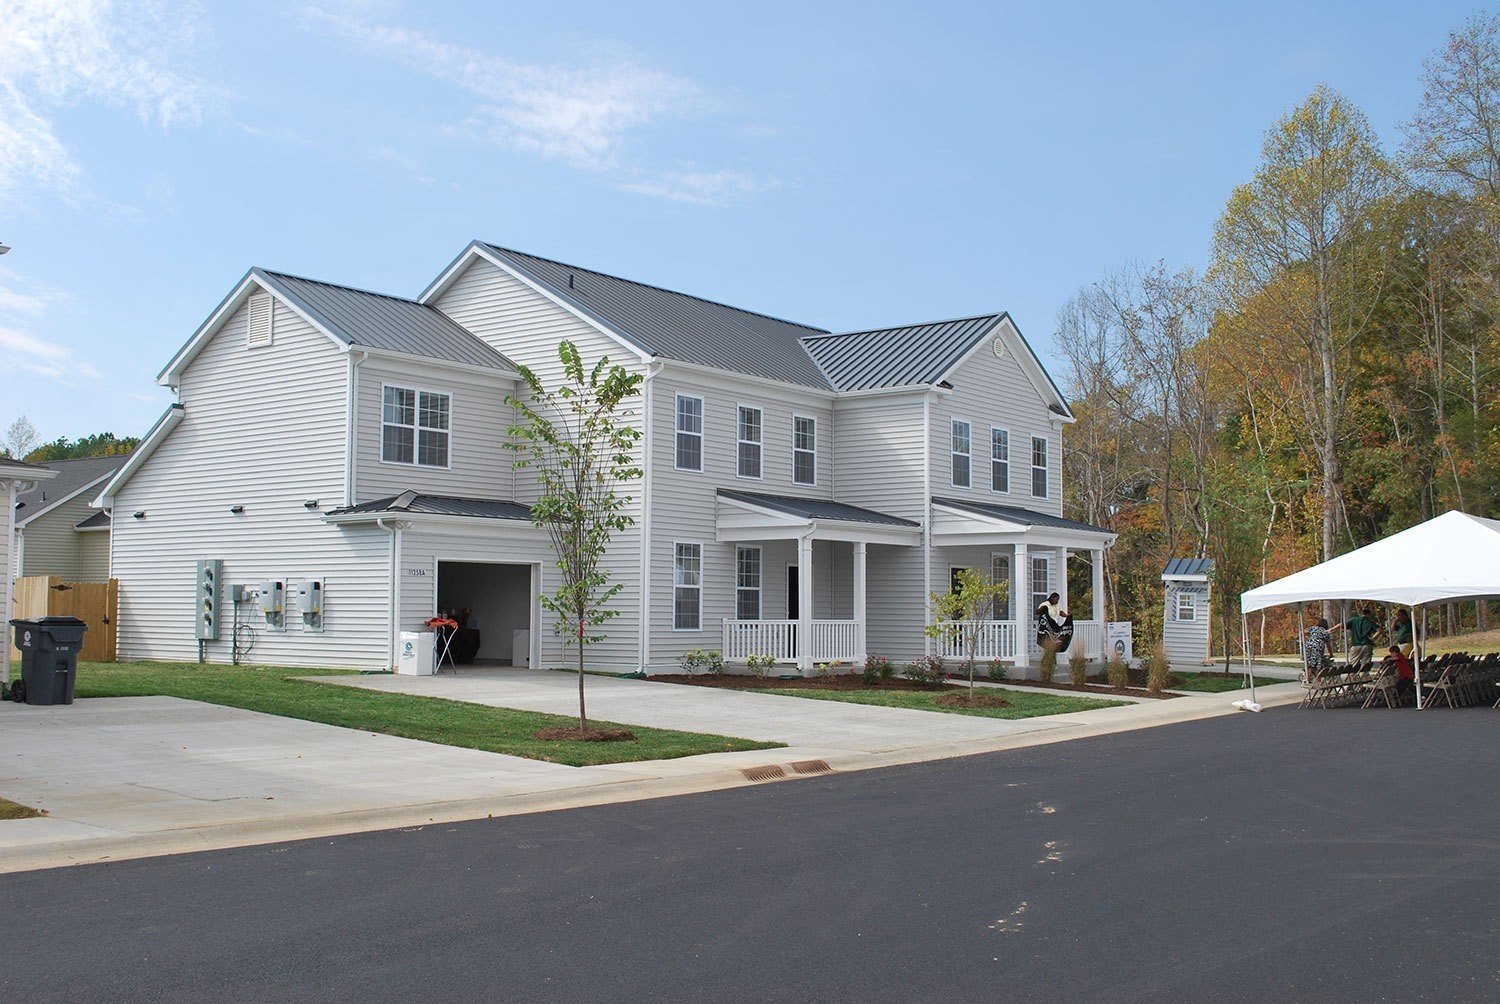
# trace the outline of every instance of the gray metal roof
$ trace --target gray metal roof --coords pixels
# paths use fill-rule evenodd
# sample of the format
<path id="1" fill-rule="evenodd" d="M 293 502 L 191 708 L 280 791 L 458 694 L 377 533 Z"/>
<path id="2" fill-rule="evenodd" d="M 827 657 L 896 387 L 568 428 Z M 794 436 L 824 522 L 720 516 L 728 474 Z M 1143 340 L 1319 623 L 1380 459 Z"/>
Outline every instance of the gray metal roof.
<path id="1" fill-rule="evenodd" d="M 390 496 L 331 511 L 330 516 L 400 513 L 514 520 L 531 522 L 530 508 L 513 500 L 479 499 L 422 494 L 409 491 L 395 496 Z"/>
<path id="2" fill-rule="evenodd" d="M 1049 514 L 1036 512 L 1025 508 L 949 498 L 935 498 L 931 501 L 937 505 L 942 505 L 1025 525 L 1085 531 L 1094 533 L 1115 534 L 1113 530 Z"/>
<path id="3" fill-rule="evenodd" d="M 719 496 L 810 519 L 856 522 L 906 527 L 920 527 L 917 522 L 861 507 L 835 501 L 721 489 L 717 489 Z"/>
<path id="4" fill-rule="evenodd" d="M 1214 564 L 1211 558 L 1174 558 L 1169 560 L 1162 573 L 1164 577 L 1183 576 L 1211 576 Z"/>
<path id="5" fill-rule="evenodd" d="M 110 512 L 103 510 L 99 510 L 74 525 L 76 530 L 109 529 L 112 524 Z"/>
<path id="6" fill-rule="evenodd" d="M 251 274 L 315 319 L 329 332 L 346 343 L 381 350 L 460 363 L 476 367 L 514 371 L 516 367 L 512 361 L 435 308 L 410 300 L 255 268 Z"/>
<path id="7" fill-rule="evenodd" d="M 40 462 L 36 466 L 57 471 L 56 476 L 50 480 L 39 482 L 36 488 L 17 496 L 16 523 L 22 524 L 52 504 L 71 498 L 87 488 L 116 473 L 129 460 L 129 454 L 71 460 Z"/>
<path id="8" fill-rule="evenodd" d="M 807 351 L 819 364 L 839 391 L 927 384 L 937 381 L 980 340 L 994 330 L 1004 317 L 1000 312 L 958 319 L 852 332 L 835 333 L 804 337 L 802 342 Z"/>
<path id="9" fill-rule="evenodd" d="M 828 390 L 830 383 L 804 349 L 801 340 L 805 335 L 826 333 L 824 329 L 801 324 L 574 266 L 486 243 L 488 251 L 566 303 L 615 332 L 651 355 Z"/>

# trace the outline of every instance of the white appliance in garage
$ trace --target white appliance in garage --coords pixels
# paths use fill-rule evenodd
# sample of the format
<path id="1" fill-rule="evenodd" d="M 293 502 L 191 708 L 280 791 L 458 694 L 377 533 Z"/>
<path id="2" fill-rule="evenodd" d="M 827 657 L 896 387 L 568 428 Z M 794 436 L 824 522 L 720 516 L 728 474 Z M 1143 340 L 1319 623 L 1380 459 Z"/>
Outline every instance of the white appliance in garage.
<path id="1" fill-rule="evenodd" d="M 513 630 L 512 663 L 514 667 L 529 667 L 531 631 L 523 629 Z"/>

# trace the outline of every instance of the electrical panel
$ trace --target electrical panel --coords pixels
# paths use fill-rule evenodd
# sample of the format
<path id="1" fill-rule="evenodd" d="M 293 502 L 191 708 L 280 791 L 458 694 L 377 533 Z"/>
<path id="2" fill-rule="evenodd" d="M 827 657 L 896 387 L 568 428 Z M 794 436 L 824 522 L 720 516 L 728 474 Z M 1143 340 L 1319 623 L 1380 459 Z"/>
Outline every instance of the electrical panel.
<path id="1" fill-rule="evenodd" d="M 324 579 L 303 579 L 297 590 L 298 606 L 304 627 L 309 631 L 320 632 L 323 627 Z"/>
<path id="2" fill-rule="evenodd" d="M 258 595 L 259 606 L 266 624 L 271 627 L 280 628 L 284 626 L 285 599 L 285 583 L 281 580 L 265 580 L 260 585 Z"/>
<path id="3" fill-rule="evenodd" d="M 221 591 L 220 582 L 222 563 L 220 559 L 200 559 L 196 567 L 196 639 L 206 641 L 217 640 L 219 636 L 219 607 Z"/>

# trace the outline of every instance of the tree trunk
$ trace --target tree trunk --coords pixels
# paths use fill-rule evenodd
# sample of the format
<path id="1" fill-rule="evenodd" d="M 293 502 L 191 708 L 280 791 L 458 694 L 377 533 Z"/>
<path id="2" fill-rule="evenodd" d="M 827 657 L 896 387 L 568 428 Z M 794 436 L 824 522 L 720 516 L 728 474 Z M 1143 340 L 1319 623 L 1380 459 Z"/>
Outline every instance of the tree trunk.
<path id="1" fill-rule="evenodd" d="M 585 631 L 585 622 L 580 618 L 577 641 L 578 649 L 578 685 L 580 730 L 585 733 L 588 729 L 585 702 L 585 653 L 584 649 Z"/>

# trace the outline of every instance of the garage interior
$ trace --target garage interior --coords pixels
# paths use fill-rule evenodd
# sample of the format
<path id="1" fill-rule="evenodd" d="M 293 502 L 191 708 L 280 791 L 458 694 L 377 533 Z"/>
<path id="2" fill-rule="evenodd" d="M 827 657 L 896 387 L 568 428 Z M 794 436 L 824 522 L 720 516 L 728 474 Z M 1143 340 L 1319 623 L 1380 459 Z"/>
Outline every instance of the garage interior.
<path id="1" fill-rule="evenodd" d="M 529 666 L 531 620 L 533 608 L 533 566 L 526 564 L 440 561 L 438 565 L 437 600 L 439 611 L 460 624 L 452 649 L 456 663 L 500 666 Z"/>

